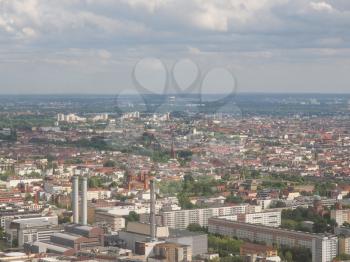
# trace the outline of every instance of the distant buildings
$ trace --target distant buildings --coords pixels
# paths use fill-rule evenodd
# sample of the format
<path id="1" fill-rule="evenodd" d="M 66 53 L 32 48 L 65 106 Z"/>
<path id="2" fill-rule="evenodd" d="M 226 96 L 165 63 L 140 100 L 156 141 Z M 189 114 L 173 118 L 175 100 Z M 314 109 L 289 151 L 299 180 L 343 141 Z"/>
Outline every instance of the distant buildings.
<path id="1" fill-rule="evenodd" d="M 140 113 L 136 111 L 137 112 L 132 112 L 124 113 L 121 117 L 122 120 L 129 119 L 136 119 L 140 118 Z"/>
<path id="2" fill-rule="evenodd" d="M 105 113 L 99 114 L 89 118 L 89 119 L 85 117 L 81 117 L 77 115 L 72 113 L 68 114 L 64 114 L 60 113 L 58 114 L 57 115 L 57 122 L 63 122 L 72 123 L 85 122 L 88 120 L 93 121 L 91 122 L 106 121 L 108 120 L 108 114 Z"/>
<path id="3" fill-rule="evenodd" d="M 62 114 L 61 113 L 57 115 L 57 122 L 64 122 L 71 123 L 82 122 L 86 122 L 86 118 L 77 116 L 78 115 L 72 114 L 66 114 L 68 115 Z"/>

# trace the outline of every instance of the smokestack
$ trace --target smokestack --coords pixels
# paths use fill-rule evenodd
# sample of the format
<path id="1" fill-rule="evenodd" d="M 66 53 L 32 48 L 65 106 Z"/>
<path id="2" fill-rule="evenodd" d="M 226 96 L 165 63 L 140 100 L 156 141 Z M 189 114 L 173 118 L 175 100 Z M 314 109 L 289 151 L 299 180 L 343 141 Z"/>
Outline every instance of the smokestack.
<path id="1" fill-rule="evenodd" d="M 151 241 L 153 242 L 157 240 L 156 237 L 156 229 L 155 212 L 155 194 L 154 181 L 152 178 L 150 181 L 150 227 Z"/>
<path id="2" fill-rule="evenodd" d="M 86 225 L 87 225 L 87 179 L 86 177 L 82 177 L 82 187 L 81 204 L 81 224 Z"/>
<path id="3" fill-rule="evenodd" d="M 72 179 L 72 201 L 73 219 L 73 223 L 78 224 L 79 222 L 79 197 L 78 193 L 79 189 L 78 182 L 78 178 L 77 176 L 73 176 Z"/>

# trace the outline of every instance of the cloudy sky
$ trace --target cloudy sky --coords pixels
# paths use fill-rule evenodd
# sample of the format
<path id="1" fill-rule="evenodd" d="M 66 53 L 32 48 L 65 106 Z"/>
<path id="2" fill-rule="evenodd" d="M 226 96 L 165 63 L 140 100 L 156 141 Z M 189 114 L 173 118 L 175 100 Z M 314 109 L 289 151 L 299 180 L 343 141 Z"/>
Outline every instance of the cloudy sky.
<path id="1" fill-rule="evenodd" d="M 239 83 L 239 92 L 350 92 L 350 0 L 165 0 L 0 0 L 0 93 L 117 93 L 123 90 L 127 92 L 133 89 L 131 74 L 135 64 L 142 65 L 136 72 L 148 88 L 161 89 L 163 78 L 159 75 L 165 72 L 156 57 L 170 69 L 178 61 L 192 61 L 198 65 L 202 74 L 213 68 L 227 68 L 232 71 Z M 206 85 L 209 92 L 219 92 L 227 83 L 219 73 L 212 75 L 210 83 Z M 183 65 L 177 76 L 181 81 L 192 70 Z M 157 83 L 154 78 L 160 79 Z"/>

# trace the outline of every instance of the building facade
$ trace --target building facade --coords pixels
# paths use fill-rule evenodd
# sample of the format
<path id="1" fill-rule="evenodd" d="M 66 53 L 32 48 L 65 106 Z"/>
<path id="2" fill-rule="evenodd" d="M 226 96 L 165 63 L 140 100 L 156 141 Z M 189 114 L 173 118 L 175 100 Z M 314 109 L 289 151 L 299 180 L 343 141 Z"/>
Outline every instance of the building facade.
<path id="1" fill-rule="evenodd" d="M 328 236 L 321 234 L 315 234 L 289 230 L 259 225 L 250 224 L 233 221 L 217 218 L 210 218 L 208 225 L 208 229 L 210 233 L 218 234 L 227 236 L 234 237 L 252 242 L 262 242 L 268 245 L 273 245 L 295 247 L 303 247 L 311 250 L 313 262 L 331 262 L 333 258 L 337 256 L 338 252 L 338 238 L 332 235 Z"/>
<path id="2" fill-rule="evenodd" d="M 339 226 L 343 225 L 345 222 L 349 223 L 350 221 L 350 209 L 338 209 L 334 210 L 331 210 L 331 218 L 335 220 Z"/>
<path id="3" fill-rule="evenodd" d="M 247 205 L 236 205 L 238 206 L 233 206 L 217 207 L 185 210 L 167 211 L 166 212 L 162 211 L 159 213 L 162 218 L 162 224 L 170 228 L 181 229 L 185 229 L 191 224 L 198 224 L 205 227 L 208 226 L 208 219 L 212 217 L 227 216 L 240 214 L 247 213 L 248 209 L 251 209 L 251 206 Z"/>
<path id="4" fill-rule="evenodd" d="M 96 211 L 95 216 L 95 220 L 96 224 L 106 225 L 107 226 L 113 231 L 118 231 L 124 228 L 125 228 L 125 219 L 121 216 L 117 216 L 119 215 L 109 213 L 104 211 Z"/>

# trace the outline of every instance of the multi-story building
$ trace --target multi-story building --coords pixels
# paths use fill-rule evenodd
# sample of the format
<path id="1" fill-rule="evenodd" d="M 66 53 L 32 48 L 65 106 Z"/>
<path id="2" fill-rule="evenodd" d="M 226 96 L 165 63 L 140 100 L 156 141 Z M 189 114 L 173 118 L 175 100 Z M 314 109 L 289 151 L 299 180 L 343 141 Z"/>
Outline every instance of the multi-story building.
<path id="1" fill-rule="evenodd" d="M 218 217 L 223 219 L 235 221 L 252 224 L 259 224 L 267 226 L 278 227 L 281 225 L 281 211 L 263 211 L 265 212 L 250 213 L 246 213 L 228 216 L 222 216 Z"/>
<path id="2" fill-rule="evenodd" d="M 37 241 L 45 241 L 49 240 L 51 235 L 61 230 L 58 227 L 58 216 L 53 216 L 51 217 L 36 217 L 32 218 L 16 219 L 7 223 L 5 227 L 5 231 L 7 236 L 8 243 L 12 245 L 16 239 L 19 248 L 23 247 L 24 243 L 32 242 Z"/>
<path id="3" fill-rule="evenodd" d="M 112 214 L 106 211 L 96 211 L 95 216 L 95 220 L 96 224 L 106 225 L 113 231 L 118 231 L 124 228 L 125 228 L 125 219 L 121 216 L 114 214 Z"/>
<path id="4" fill-rule="evenodd" d="M 170 228 L 182 229 L 186 229 L 190 224 L 198 224 L 202 226 L 208 226 L 208 219 L 212 217 L 227 216 L 241 214 L 245 213 L 249 210 L 250 212 L 252 207 L 247 204 L 245 205 L 228 206 L 220 207 L 216 207 L 195 209 L 191 209 L 170 211 L 162 211 L 159 213 L 162 217 L 162 222 L 164 226 L 168 226 Z M 260 211 L 261 207 L 259 206 L 254 206 Z"/>
<path id="5" fill-rule="evenodd" d="M 191 247 L 192 246 L 175 243 L 160 243 L 156 245 L 155 245 L 153 249 L 153 255 L 147 259 L 150 262 L 177 262 L 188 261 L 192 261 L 192 251 Z"/>
<path id="6" fill-rule="evenodd" d="M 348 236 L 341 236 L 339 237 L 338 252 L 340 254 L 350 254 L 350 237 Z"/>
<path id="7" fill-rule="evenodd" d="M 87 192 L 87 199 L 88 201 L 102 199 L 109 199 L 111 196 L 111 192 L 110 190 L 98 189 L 89 189 Z"/>
<path id="8" fill-rule="evenodd" d="M 331 210 L 331 218 L 335 220 L 339 226 L 344 225 L 342 224 L 346 222 L 349 223 L 350 221 L 350 209 L 337 209 L 335 210 Z"/>
<path id="9" fill-rule="evenodd" d="M 289 230 L 267 226 L 244 223 L 217 218 L 210 218 L 208 224 L 208 229 L 210 233 L 218 234 L 247 240 L 251 242 L 257 241 L 258 242 L 263 242 L 268 245 L 286 246 L 293 247 L 302 247 L 310 249 L 312 253 L 312 262 L 331 262 L 333 258 L 337 256 L 338 250 L 338 238 L 333 235 L 315 234 Z"/>
<path id="10" fill-rule="evenodd" d="M 90 250 L 94 248 L 98 248 L 102 246 L 103 238 L 103 233 L 101 228 L 84 225 L 75 224 L 71 224 L 66 226 L 63 232 L 58 232 L 51 234 L 47 240 L 43 241 L 38 240 L 38 241 L 29 242 L 24 244 L 24 248 L 26 252 L 35 253 L 53 253 L 65 255 L 69 255 L 70 256 L 81 250 Z"/>
<path id="11" fill-rule="evenodd" d="M 16 208 L 6 208 L 0 210 L 0 227 L 3 228 L 5 227 L 6 223 L 6 221 L 10 221 L 16 218 L 35 217 L 39 217 L 41 216 L 41 212 L 38 210 L 28 210 Z"/>

